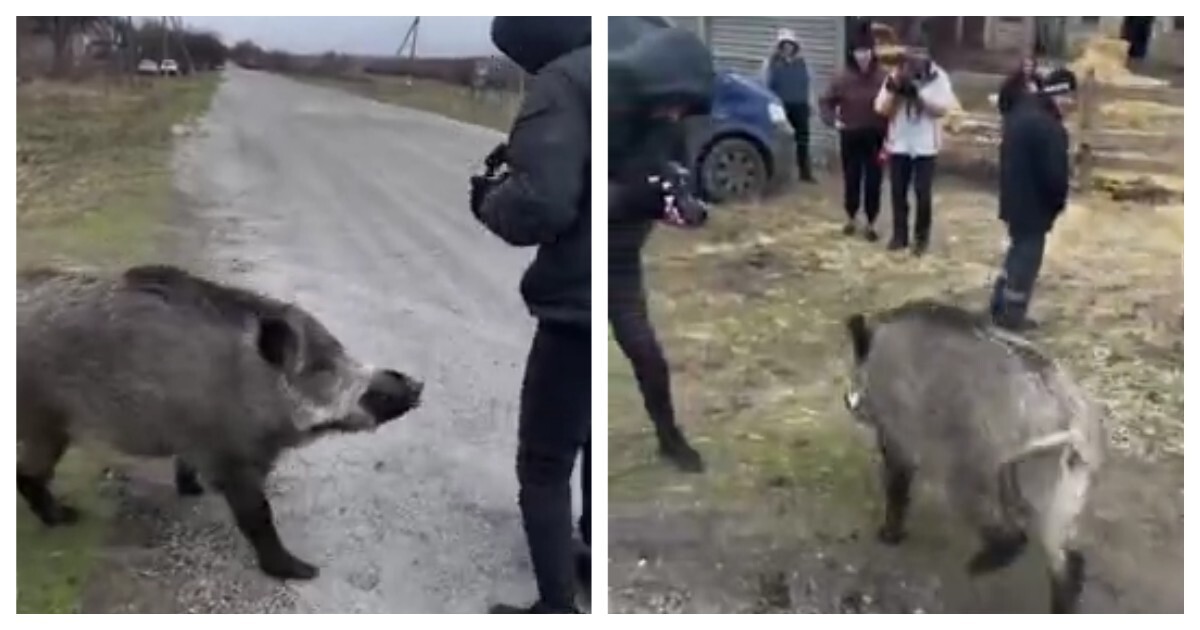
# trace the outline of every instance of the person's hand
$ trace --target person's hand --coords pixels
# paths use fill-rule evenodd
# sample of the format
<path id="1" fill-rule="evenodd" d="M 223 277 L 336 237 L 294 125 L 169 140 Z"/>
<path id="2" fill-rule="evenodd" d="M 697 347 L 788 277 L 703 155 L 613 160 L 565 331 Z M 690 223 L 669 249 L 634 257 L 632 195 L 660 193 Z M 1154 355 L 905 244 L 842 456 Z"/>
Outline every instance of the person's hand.
<path id="1" fill-rule="evenodd" d="M 677 227 L 699 227 L 706 222 L 708 214 L 708 206 L 691 192 L 689 174 L 685 167 L 673 162 L 668 164 L 664 173 L 651 177 L 649 181 L 660 189 L 663 203 L 662 221 Z"/>
<path id="2" fill-rule="evenodd" d="M 493 174 L 508 162 L 507 152 L 508 148 L 506 143 L 499 143 L 492 149 L 484 159 L 484 163 L 488 176 Z"/>

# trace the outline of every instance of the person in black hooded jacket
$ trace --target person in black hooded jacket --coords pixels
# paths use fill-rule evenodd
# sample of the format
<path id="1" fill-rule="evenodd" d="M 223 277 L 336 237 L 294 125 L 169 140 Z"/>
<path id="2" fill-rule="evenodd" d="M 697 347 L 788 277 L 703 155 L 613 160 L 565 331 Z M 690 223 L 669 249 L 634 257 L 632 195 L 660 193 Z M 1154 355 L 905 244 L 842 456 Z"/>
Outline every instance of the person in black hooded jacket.
<path id="1" fill-rule="evenodd" d="M 576 555 L 572 532 L 570 480 L 577 456 L 583 454 L 583 512 L 578 525 L 584 544 L 590 544 L 590 297 L 591 291 L 590 222 L 590 17 L 495 17 L 490 34 L 497 48 L 533 76 L 507 141 L 488 157 L 507 164 L 507 171 L 497 177 L 473 177 L 471 206 L 478 219 L 495 234 L 514 246 L 537 246 L 537 255 L 521 281 L 521 293 L 538 324 L 527 362 L 521 395 L 517 461 L 519 503 L 540 599 L 531 606 L 496 605 L 490 610 L 497 613 L 542 613 L 575 612 L 576 579 L 589 580 L 590 562 L 585 555 Z"/>
<path id="2" fill-rule="evenodd" d="M 682 470 L 695 472 L 703 470 L 702 457 L 688 442 L 676 422 L 671 392 L 669 368 L 649 317 L 641 253 L 656 222 L 664 220 L 664 200 L 660 190 L 646 183 L 673 163 L 686 164 L 687 154 L 681 118 L 708 113 L 715 82 L 715 71 L 710 52 L 694 34 L 682 29 L 668 28 L 633 17 L 610 17 L 609 122 L 609 320 L 616 342 L 631 362 L 647 412 L 655 427 L 660 453 Z M 633 41 L 617 41 L 613 33 L 628 34 Z"/>
<path id="3" fill-rule="evenodd" d="M 1002 272 L 994 283 L 990 308 L 992 318 L 997 325 L 1013 330 L 1029 330 L 1037 325 L 1026 316 L 1035 282 L 1041 266 L 1047 234 L 1065 207 L 1069 189 L 1070 168 L 1068 134 L 1061 120 L 1065 109 L 1073 103 L 1076 81 L 1074 74 L 1065 69 L 1049 74 L 1036 90 L 1017 94 L 1003 127 L 1000 149 L 1000 219 L 1007 225 L 1010 241 Z"/>

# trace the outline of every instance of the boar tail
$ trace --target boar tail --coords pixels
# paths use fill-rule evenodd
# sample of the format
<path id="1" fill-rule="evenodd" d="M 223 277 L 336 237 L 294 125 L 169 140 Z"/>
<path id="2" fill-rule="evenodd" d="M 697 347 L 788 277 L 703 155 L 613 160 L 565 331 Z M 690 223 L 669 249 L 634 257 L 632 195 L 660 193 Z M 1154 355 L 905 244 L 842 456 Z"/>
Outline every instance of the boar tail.
<path id="1" fill-rule="evenodd" d="M 860 313 L 853 315 L 846 320 L 846 326 L 851 339 L 855 360 L 860 363 L 865 360 L 869 352 L 872 333 L 867 324 L 865 316 Z"/>

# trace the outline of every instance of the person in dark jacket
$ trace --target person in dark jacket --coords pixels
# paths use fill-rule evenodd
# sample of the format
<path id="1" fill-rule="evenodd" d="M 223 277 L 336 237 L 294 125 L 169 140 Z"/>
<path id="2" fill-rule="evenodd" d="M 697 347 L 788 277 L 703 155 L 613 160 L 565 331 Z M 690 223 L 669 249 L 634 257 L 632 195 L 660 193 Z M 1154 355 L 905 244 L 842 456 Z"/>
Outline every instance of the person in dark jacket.
<path id="1" fill-rule="evenodd" d="M 812 90 L 811 76 L 798 39 L 791 29 L 780 29 L 772 53 L 763 63 L 763 82 L 782 101 L 789 124 L 793 127 L 800 180 L 808 182 L 813 182 L 809 147 L 810 141 L 810 128 L 809 121 L 811 114 Z"/>
<path id="2" fill-rule="evenodd" d="M 844 183 L 844 208 L 847 214 L 847 223 L 843 230 L 845 235 L 852 235 L 857 231 L 856 218 L 861 205 L 865 211 L 866 223 L 864 233 L 867 240 L 873 242 L 879 239 L 874 224 L 879 213 L 883 171 L 881 161 L 881 153 L 889 121 L 874 110 L 875 99 L 886 78 L 886 72 L 879 66 L 869 29 L 856 34 L 844 72 L 833 81 L 819 102 L 822 122 L 839 130 L 842 171 Z"/>
<path id="3" fill-rule="evenodd" d="M 1063 113 L 1073 104 L 1076 82 L 1074 74 L 1064 68 L 1046 77 L 1039 91 L 1018 96 L 1003 128 L 1000 150 L 1000 219 L 1006 224 L 1010 240 L 1002 271 L 994 284 L 990 311 L 995 324 L 1011 330 L 1022 331 L 1037 327 L 1027 314 L 1034 286 L 1043 258 L 1046 236 L 1065 207 L 1068 195 L 1070 171 L 1068 134 L 1062 122 Z"/>
<path id="4" fill-rule="evenodd" d="M 508 170 L 501 177 L 473 180 L 472 207 L 478 219 L 491 231 L 513 246 L 537 246 L 537 255 L 521 281 L 521 292 L 537 324 L 522 386 L 517 458 L 520 508 L 540 598 L 531 606 L 496 605 L 491 612 L 510 613 L 576 612 L 575 596 L 578 568 L 591 566 L 576 554 L 572 531 L 570 480 L 577 456 L 583 455 L 584 506 L 579 525 L 584 542 L 590 544 L 590 297 L 591 293 L 590 216 L 590 17 L 495 17 L 490 34 L 497 48 L 533 76 L 506 143 L 494 151 L 490 161 L 505 161 Z"/>
<path id="5" fill-rule="evenodd" d="M 1024 57 L 1019 67 L 1005 78 L 1000 87 L 997 98 L 997 108 L 1002 117 L 1006 116 L 1012 109 L 1021 96 L 1030 93 L 1036 93 L 1041 87 L 1041 78 L 1037 71 L 1036 60 L 1032 57 Z"/>
<path id="6" fill-rule="evenodd" d="M 655 224 L 664 219 L 664 200 L 660 190 L 646 182 L 664 171 L 669 162 L 686 163 L 687 154 L 681 118 L 708 112 L 715 83 L 715 73 L 710 52 L 694 34 L 682 29 L 656 28 L 645 33 L 631 44 L 610 52 L 609 87 L 609 319 L 616 341 L 632 365 L 648 413 L 655 427 L 660 453 L 684 471 L 700 471 L 704 467 L 700 454 L 692 448 L 677 424 L 671 393 L 669 368 L 649 317 L 641 252 Z M 637 18 L 610 17 L 610 21 Z"/>

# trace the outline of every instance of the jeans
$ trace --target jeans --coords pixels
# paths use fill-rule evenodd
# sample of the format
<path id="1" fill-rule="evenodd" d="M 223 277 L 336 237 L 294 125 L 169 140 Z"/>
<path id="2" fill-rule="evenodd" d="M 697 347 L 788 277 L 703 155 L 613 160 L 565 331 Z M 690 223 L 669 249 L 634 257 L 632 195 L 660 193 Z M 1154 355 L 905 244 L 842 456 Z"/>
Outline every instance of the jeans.
<path id="1" fill-rule="evenodd" d="M 932 219 L 932 185 L 936 163 L 936 156 L 912 156 L 893 153 L 890 158 L 891 199 L 894 223 L 893 242 L 904 244 L 909 243 L 908 204 L 908 190 L 911 185 L 916 198 L 916 208 L 915 235 L 917 243 L 928 244 L 930 235 Z"/>
<path id="2" fill-rule="evenodd" d="M 802 179 L 812 179 L 810 154 L 809 150 L 810 138 L 809 120 L 811 112 L 809 104 L 805 103 L 785 104 L 785 111 L 789 124 L 793 127 L 797 162 L 799 169 L 799 174 Z"/>
<path id="3" fill-rule="evenodd" d="M 844 208 L 850 220 L 854 220 L 861 205 L 865 212 L 868 224 L 874 224 L 880 208 L 882 177 L 882 166 L 879 162 L 879 155 L 884 139 L 884 132 L 880 129 L 857 129 L 840 131 L 840 149 L 844 186 Z"/>
<path id="4" fill-rule="evenodd" d="M 590 425 L 591 395 L 590 332 L 587 327 L 543 322 L 539 324 L 528 359 L 522 388 L 517 465 L 517 474 L 520 487 L 519 502 L 541 604 L 551 610 L 573 611 L 576 590 L 572 530 L 570 481 L 576 458 L 583 454 L 585 467 L 590 465 Z M 583 513 L 579 524 L 584 540 L 590 542 L 590 474 L 585 470 L 583 476 Z"/>
<path id="5" fill-rule="evenodd" d="M 1003 271 L 994 283 L 990 308 L 993 319 L 1001 324 L 1018 324 L 1026 318 L 1035 283 L 1042 264 L 1046 238 L 1045 233 L 1025 234 L 1015 234 L 1010 231 L 1010 242 L 1003 264 Z"/>

